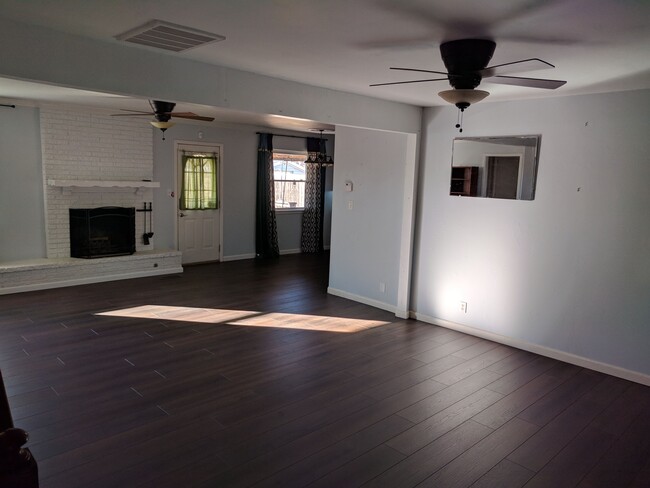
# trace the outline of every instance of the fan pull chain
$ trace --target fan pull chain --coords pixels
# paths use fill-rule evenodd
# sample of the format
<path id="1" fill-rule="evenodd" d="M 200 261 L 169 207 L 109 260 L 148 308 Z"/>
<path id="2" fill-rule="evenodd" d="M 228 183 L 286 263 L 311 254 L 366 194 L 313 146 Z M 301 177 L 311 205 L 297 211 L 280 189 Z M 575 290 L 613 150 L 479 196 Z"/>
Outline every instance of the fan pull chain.
<path id="1" fill-rule="evenodd" d="M 457 117 L 457 122 L 455 126 L 457 128 L 458 128 L 460 133 L 464 132 L 463 131 L 462 127 L 464 110 L 463 108 L 460 108 Z"/>

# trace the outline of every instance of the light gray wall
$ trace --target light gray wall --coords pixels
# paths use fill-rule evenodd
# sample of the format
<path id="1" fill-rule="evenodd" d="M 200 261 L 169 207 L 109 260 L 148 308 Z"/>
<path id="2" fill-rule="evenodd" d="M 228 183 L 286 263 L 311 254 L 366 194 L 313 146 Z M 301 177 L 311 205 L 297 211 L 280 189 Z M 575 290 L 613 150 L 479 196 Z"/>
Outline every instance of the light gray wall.
<path id="1" fill-rule="evenodd" d="M 166 141 L 162 140 L 159 130 L 153 130 L 154 158 L 154 181 L 160 181 L 160 190 L 154 191 L 155 219 L 155 244 L 158 249 L 176 249 L 175 227 L 176 211 L 175 199 L 168 196 L 168 190 L 175 190 L 175 181 L 174 142 L 178 141 L 223 144 L 222 163 L 222 177 L 221 210 L 223 214 L 223 255 L 225 259 L 235 257 L 252 257 L 255 252 L 255 227 L 256 169 L 258 137 L 256 131 L 270 131 L 264 128 L 249 126 L 216 127 L 208 125 L 177 124 L 166 132 Z M 277 218 L 279 246 L 281 251 L 291 251 L 300 248 L 300 239 L 302 220 L 302 213 L 278 213 Z M 305 139 L 276 137 L 273 142 L 276 149 L 301 150 L 305 149 Z M 328 152 L 334 145 L 334 136 L 330 135 L 328 139 Z M 273 130 L 273 132 L 292 134 L 287 132 Z M 204 136 L 200 139 L 199 132 Z"/>
<path id="2" fill-rule="evenodd" d="M 0 76 L 82 89 L 140 97 L 189 102 L 249 112 L 294 117 L 328 123 L 416 133 L 420 128 L 422 109 L 415 106 L 317 87 L 184 59 L 172 54 L 154 52 L 118 43 L 101 41 L 62 33 L 47 28 L 8 21 L 0 18 L 0 42 L 3 46 L 3 58 L 0 64 Z M 224 255 L 246 255 L 254 252 L 254 236 L 249 191 L 239 192 L 224 188 L 225 196 Z M 166 188 L 171 188 L 173 169 L 163 165 L 174 156 L 166 155 L 155 167 L 155 179 L 163 185 L 153 201 L 161 213 L 156 212 L 156 233 L 154 240 L 156 247 L 173 247 L 175 241 L 171 215 L 174 211 L 171 199 L 164 196 Z M 234 148 L 236 161 L 250 161 L 244 153 L 252 151 L 254 162 L 256 145 L 247 143 L 254 134 L 231 134 L 232 140 L 221 139 L 226 146 L 224 160 L 230 159 L 230 147 Z M 237 181 L 237 176 L 247 176 L 254 168 L 246 166 L 236 166 L 224 175 L 224 181 Z M 293 246 L 294 240 L 281 238 L 282 245 Z M 330 229 L 325 226 L 324 235 L 327 246 Z M 327 191 L 326 202 L 332 202 L 332 192 Z M 206 128 L 204 141 L 212 139 Z M 326 207 L 326 220 L 331 211 Z M 197 140 L 194 136 L 185 139 Z M 170 135 L 169 142 L 175 137 Z"/>
<path id="3" fill-rule="evenodd" d="M 285 212 L 280 211 L 276 213 L 276 217 L 278 232 L 278 243 L 281 252 L 299 250 L 301 246 L 302 220 L 302 212 L 291 211 Z M 330 247 L 332 202 L 332 183 L 333 167 L 328 167 L 326 171 L 324 211 L 323 234 L 323 243 L 326 250 Z M 290 137 L 274 136 L 273 143 L 274 150 L 283 151 L 307 151 L 307 140 L 302 137 L 298 138 Z M 326 142 L 326 151 L 329 156 L 334 156 L 334 150 L 335 138 L 333 133 L 322 137 Z"/>
<path id="4" fill-rule="evenodd" d="M 0 44 L 3 48 L 0 76 L 21 79 L 90 90 L 164 100 L 183 101 L 256 113 L 295 117 L 329 123 L 411 132 L 418 132 L 420 125 L 421 109 L 415 106 L 317 87 L 184 59 L 173 53 L 161 53 L 116 42 L 108 42 L 66 34 L 42 27 L 24 24 L 0 18 Z"/>
<path id="5" fill-rule="evenodd" d="M 295 252 L 300 250 L 301 244 L 302 216 L 302 212 L 277 212 L 276 215 L 277 230 L 278 236 L 278 245 L 281 253 L 284 252 Z"/>
<path id="6" fill-rule="evenodd" d="M 221 199 L 224 218 L 223 236 L 225 257 L 252 257 L 255 251 L 255 189 L 256 183 L 257 131 L 269 130 L 264 128 L 248 126 L 218 127 L 203 125 L 178 124 L 169 130 L 165 142 L 158 130 L 152 130 L 154 153 L 154 180 L 161 183 L 160 189 L 153 190 L 155 243 L 157 249 L 176 249 L 175 223 L 176 213 L 175 200 L 168 196 L 168 190 L 174 190 L 174 140 L 223 144 L 223 183 Z M 2 187 L 0 194 L 0 206 L 2 213 L 0 220 L 0 262 L 46 257 L 46 244 L 39 109 L 25 107 L 0 110 L 0 180 Z M 302 219 L 302 213 L 278 214 L 279 244 L 282 251 L 299 250 Z M 304 149 L 305 139 L 275 137 L 277 149 Z M 326 208 L 325 245 L 329 246 L 331 203 Z M 333 155 L 334 135 L 328 137 L 328 153 Z M 331 169 L 328 180 L 331 188 Z M 197 135 L 203 133 L 202 139 Z"/>
<path id="7" fill-rule="evenodd" d="M 404 189 L 405 160 L 408 148 L 408 136 L 405 134 L 337 126 L 336 137 L 335 166 L 333 178 L 333 193 L 330 280 L 330 289 L 358 297 L 389 309 L 396 307 L 399 272 Z M 353 192 L 345 192 L 345 181 L 352 181 Z M 380 292 L 380 283 L 386 283 L 386 292 Z M 352 210 L 347 204 L 352 201 Z"/>
<path id="8" fill-rule="evenodd" d="M 542 134 L 536 196 L 533 201 L 449 197 L 449 171 L 456 110 L 452 108 L 426 109 L 424 114 L 413 309 L 422 316 L 454 322 L 530 344 L 550 348 L 636 372 L 650 375 L 650 198 L 650 140 L 647 135 L 650 106 L 650 91 L 640 91 L 501 103 L 476 104 L 465 113 L 464 136 L 489 136 L 523 134 Z M 460 300 L 468 302 L 467 314 L 459 311 Z"/>
<path id="9" fill-rule="evenodd" d="M 40 136 L 39 110 L 35 108 L 19 107 L 15 109 L 0 107 L 0 262 L 46 257 L 45 219 L 44 214 L 42 162 Z"/>
<path id="10" fill-rule="evenodd" d="M 223 256 L 253 254 L 255 242 L 254 224 L 255 218 L 256 140 L 255 130 L 241 130 L 182 124 L 178 124 L 166 132 L 166 141 L 162 140 L 160 132 L 156 130 L 152 132 L 154 144 L 154 181 L 160 181 L 160 191 L 154 192 L 155 218 L 155 243 L 157 248 L 176 249 L 175 223 L 177 212 L 174 198 L 168 197 L 168 190 L 175 190 L 175 171 L 174 144 L 175 140 L 208 143 L 223 144 L 222 165 L 222 192 L 220 197 L 223 215 Z M 199 132 L 203 132 L 203 138 L 199 139 Z"/>

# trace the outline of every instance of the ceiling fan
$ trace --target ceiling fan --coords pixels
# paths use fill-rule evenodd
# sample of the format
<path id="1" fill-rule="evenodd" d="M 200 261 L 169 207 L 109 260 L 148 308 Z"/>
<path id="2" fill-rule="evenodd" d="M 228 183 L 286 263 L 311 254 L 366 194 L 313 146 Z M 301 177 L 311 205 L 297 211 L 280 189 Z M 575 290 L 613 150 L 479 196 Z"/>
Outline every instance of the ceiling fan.
<path id="1" fill-rule="evenodd" d="M 508 76 L 513 73 L 556 67 L 538 58 L 531 58 L 492 66 L 488 66 L 496 47 L 496 42 L 488 39 L 460 39 L 445 42 L 440 45 L 441 57 L 448 72 L 421 69 L 393 67 L 389 69 L 442 75 L 445 77 L 373 84 L 369 86 L 380 86 L 440 81 L 449 81 L 453 89 L 439 92 L 439 96 L 444 100 L 455 105 L 459 108 L 459 120 L 456 126 L 462 133 L 462 114 L 472 103 L 476 103 L 486 98 L 490 92 L 476 89 L 485 78 L 487 82 L 494 83 L 546 89 L 557 89 L 567 81 L 546 79 Z"/>
<path id="2" fill-rule="evenodd" d="M 215 117 L 210 117 L 200 116 L 191 112 L 173 112 L 176 103 L 154 100 L 148 100 L 151 107 L 151 112 L 122 109 L 132 113 L 116 114 L 111 114 L 114 116 L 149 116 L 153 115 L 155 120 L 150 122 L 153 126 L 161 130 L 163 134 L 163 139 L 165 141 L 164 132 L 175 124 L 169 121 L 172 117 L 204 121 L 213 121 Z"/>

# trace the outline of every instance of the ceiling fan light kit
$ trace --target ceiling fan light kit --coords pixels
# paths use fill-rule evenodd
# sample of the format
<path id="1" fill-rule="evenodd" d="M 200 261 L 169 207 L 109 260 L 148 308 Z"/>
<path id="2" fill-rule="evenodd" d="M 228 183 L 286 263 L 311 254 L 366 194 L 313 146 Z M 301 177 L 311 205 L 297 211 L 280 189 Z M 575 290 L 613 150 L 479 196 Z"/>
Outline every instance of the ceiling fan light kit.
<path id="1" fill-rule="evenodd" d="M 439 92 L 439 96 L 445 101 L 454 105 L 460 109 L 456 126 L 462 133 L 462 117 L 464 110 L 472 104 L 480 102 L 488 96 L 489 92 L 476 89 L 484 78 L 488 78 L 487 82 L 546 89 L 555 89 L 564 85 L 567 81 L 509 76 L 503 76 L 514 72 L 531 71 L 547 68 L 555 68 L 552 64 L 537 58 L 526 59 L 487 67 L 496 48 L 496 43 L 489 39 L 460 39 L 445 42 L 440 45 L 440 52 L 447 72 L 410 68 L 402 68 L 390 67 L 395 70 L 446 75 L 446 78 L 440 78 L 404 81 L 374 84 L 369 86 L 379 86 L 439 81 L 447 80 L 453 89 Z"/>
<path id="2" fill-rule="evenodd" d="M 464 110 L 472 104 L 477 103 L 489 96 L 489 92 L 483 90 L 469 89 L 452 89 L 439 92 L 438 95 L 447 102 L 456 106 L 459 110 L 457 121 L 455 127 L 459 129 L 459 132 L 463 133 L 462 122 Z"/>
<path id="3" fill-rule="evenodd" d="M 160 129 L 163 134 L 162 140 L 165 140 L 165 137 L 164 132 L 175 125 L 175 123 L 171 122 L 154 121 L 150 121 L 150 124 L 154 127 L 158 129 Z"/>
<path id="4" fill-rule="evenodd" d="M 456 106 L 460 109 L 463 110 L 471 105 L 479 102 L 485 99 L 489 94 L 489 92 L 483 90 L 469 89 L 451 89 L 437 93 L 441 98 L 447 102 Z"/>

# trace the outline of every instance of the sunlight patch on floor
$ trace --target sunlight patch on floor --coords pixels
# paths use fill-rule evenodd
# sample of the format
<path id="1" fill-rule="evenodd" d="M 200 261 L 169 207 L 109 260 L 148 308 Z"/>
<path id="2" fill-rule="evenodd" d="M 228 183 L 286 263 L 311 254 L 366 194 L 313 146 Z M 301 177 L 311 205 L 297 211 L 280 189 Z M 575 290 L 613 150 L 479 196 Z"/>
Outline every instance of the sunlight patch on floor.
<path id="1" fill-rule="evenodd" d="M 244 318 L 230 323 L 233 325 L 239 325 L 257 327 L 269 327 L 324 331 L 350 333 L 368 329 L 382 325 L 388 324 L 388 322 L 382 321 L 324 316 L 281 313 L 265 313 L 255 316 Z"/>
<path id="2" fill-rule="evenodd" d="M 141 306 L 97 313 L 94 315 L 178 321 L 200 323 L 207 323 L 254 327 L 263 327 L 320 331 L 343 333 L 353 333 L 379 326 L 388 324 L 389 322 L 384 321 L 313 315 L 270 312 L 271 313 L 237 310 L 153 305 Z"/>
<path id="3" fill-rule="evenodd" d="M 95 315 L 156 319 L 161 320 L 184 321 L 202 323 L 221 323 L 239 319 L 257 314 L 259 312 L 236 310 L 214 309 L 156 305 L 141 306 L 99 313 Z"/>

